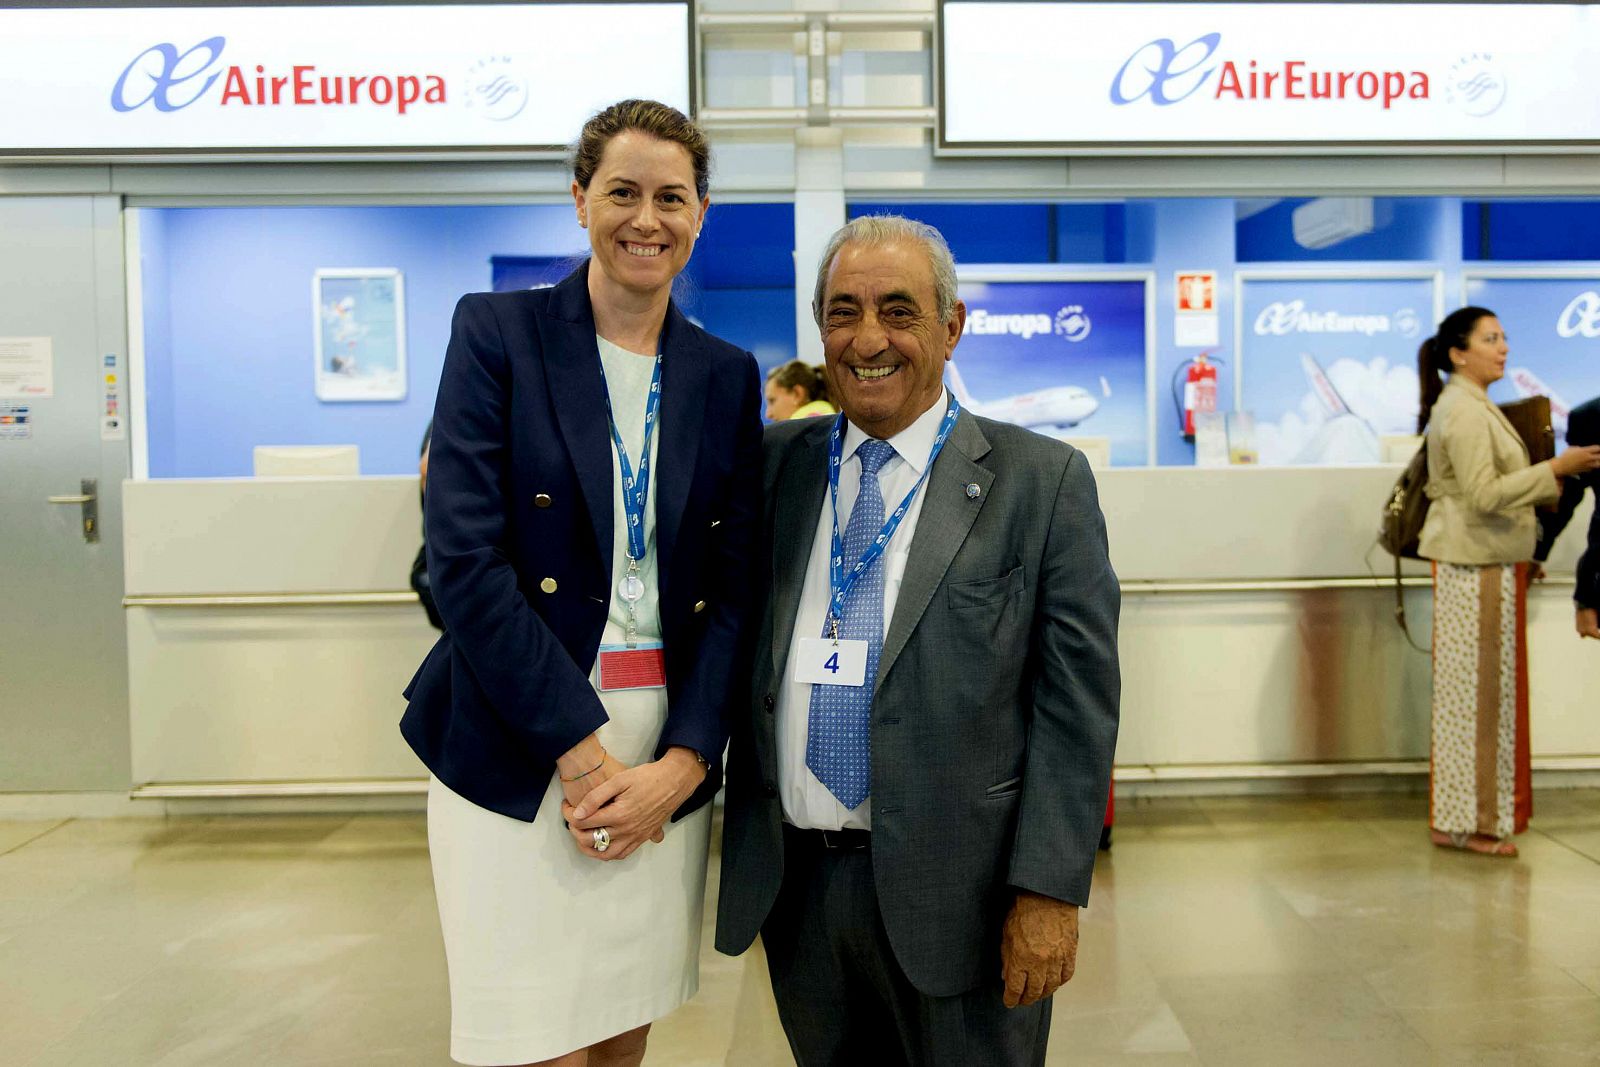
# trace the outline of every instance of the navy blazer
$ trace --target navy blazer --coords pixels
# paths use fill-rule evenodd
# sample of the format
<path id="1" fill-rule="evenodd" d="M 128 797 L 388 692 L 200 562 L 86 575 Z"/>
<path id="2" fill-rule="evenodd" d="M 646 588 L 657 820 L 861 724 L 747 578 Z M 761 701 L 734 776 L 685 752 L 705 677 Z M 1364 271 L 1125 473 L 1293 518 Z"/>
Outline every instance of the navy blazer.
<path id="1" fill-rule="evenodd" d="M 1547 559 L 1556 539 L 1569 523 L 1586 489 L 1595 489 L 1596 507 L 1590 522 L 1586 549 L 1578 561 L 1574 598 L 1581 607 L 1600 609 L 1600 470 L 1564 478 L 1562 494 L 1555 513 L 1538 512 L 1542 534 L 1534 557 L 1541 562 Z M 1600 397 L 1574 407 L 1569 415 L 1567 443 L 1573 447 L 1600 444 Z"/>
<path id="2" fill-rule="evenodd" d="M 559 757 L 609 719 L 589 679 L 609 612 L 613 542 L 613 451 L 585 264 L 552 289 L 463 296 L 457 307 L 436 403 L 425 511 L 429 574 L 446 629 L 409 684 L 401 734 L 443 784 L 481 807 L 531 823 Z M 654 456 L 660 613 L 665 651 L 668 711 L 656 755 L 677 744 L 694 749 L 711 765 L 704 783 L 675 815 L 680 819 L 716 793 L 746 605 L 759 511 L 761 468 L 760 381 L 754 357 L 691 324 L 673 304 L 662 331 L 662 407 Z"/>

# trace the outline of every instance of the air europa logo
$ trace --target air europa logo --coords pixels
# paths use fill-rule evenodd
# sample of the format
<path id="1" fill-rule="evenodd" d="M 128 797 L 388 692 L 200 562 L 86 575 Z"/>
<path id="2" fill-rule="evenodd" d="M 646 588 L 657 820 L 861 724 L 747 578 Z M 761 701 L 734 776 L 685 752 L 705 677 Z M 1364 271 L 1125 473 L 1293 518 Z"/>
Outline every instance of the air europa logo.
<path id="1" fill-rule="evenodd" d="M 969 314 L 964 332 L 976 335 L 1006 335 L 1017 336 L 1027 340 L 1037 336 L 1050 334 L 1053 326 L 1051 316 L 1044 314 L 1009 314 L 993 313 L 981 308 L 975 308 Z"/>
<path id="2" fill-rule="evenodd" d="M 1348 315 L 1333 311 L 1308 311 L 1303 300 L 1270 303 L 1260 311 L 1254 324 L 1254 333 L 1259 336 L 1286 336 L 1293 333 L 1359 333 L 1370 337 L 1376 333 L 1389 333 L 1394 328 L 1388 315 Z"/>
<path id="3" fill-rule="evenodd" d="M 1589 290 L 1580 293 L 1570 302 L 1559 316 L 1556 329 L 1561 338 L 1600 338 L 1600 292 Z"/>
<path id="4" fill-rule="evenodd" d="M 1072 342 L 1083 341 L 1091 331 L 1091 320 L 1081 305 L 1072 305 L 1060 308 L 1053 316 L 1041 313 L 995 313 L 982 308 L 970 309 L 964 333 L 985 336 L 1014 336 L 1027 341 L 1037 337 L 1049 337 L 1052 333 Z"/>
<path id="5" fill-rule="evenodd" d="M 1316 68 L 1301 60 L 1266 61 L 1252 58 L 1240 61 L 1225 59 L 1219 64 L 1211 62 L 1222 42 L 1220 32 L 1201 36 L 1181 47 L 1170 38 L 1156 38 L 1137 49 L 1119 68 L 1108 91 L 1113 105 L 1126 106 L 1147 98 L 1156 106 L 1171 106 L 1207 90 L 1210 99 L 1240 101 L 1275 100 L 1351 100 L 1380 101 L 1384 110 L 1405 99 L 1430 99 L 1429 77 L 1421 71 Z"/>
<path id="6" fill-rule="evenodd" d="M 222 71 L 213 71 L 228 42 L 218 35 L 181 52 L 171 43 L 156 44 L 135 56 L 114 83 L 109 103 L 116 112 L 132 112 L 148 104 L 165 113 L 185 109 L 205 97 L 219 79 L 223 80 L 218 107 L 242 106 L 297 107 L 334 105 L 394 107 L 402 116 L 416 104 L 442 104 L 448 102 L 444 78 L 434 74 L 325 74 L 312 64 L 293 64 L 284 72 L 271 71 L 263 64 L 254 64 L 252 74 L 235 64 Z"/>

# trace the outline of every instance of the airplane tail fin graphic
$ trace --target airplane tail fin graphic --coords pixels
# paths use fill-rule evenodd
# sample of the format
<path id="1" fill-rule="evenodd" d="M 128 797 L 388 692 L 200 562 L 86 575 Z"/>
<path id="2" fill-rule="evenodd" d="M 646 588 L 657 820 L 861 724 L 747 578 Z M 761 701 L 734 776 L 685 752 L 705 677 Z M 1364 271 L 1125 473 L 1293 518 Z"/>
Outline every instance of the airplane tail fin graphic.
<path id="1" fill-rule="evenodd" d="M 1099 379 L 1102 391 L 1103 397 L 1108 398 L 1113 394 L 1107 376 L 1101 375 Z"/>
<path id="2" fill-rule="evenodd" d="M 1342 396 L 1334 386 L 1317 360 L 1309 354 L 1302 352 L 1301 359 L 1303 371 L 1317 396 L 1330 416 L 1351 414 L 1350 408 Z"/>
<path id="3" fill-rule="evenodd" d="M 947 363 L 946 374 L 950 387 L 958 402 L 965 407 L 970 407 L 972 403 L 972 398 L 966 387 L 963 379 L 953 359 Z"/>

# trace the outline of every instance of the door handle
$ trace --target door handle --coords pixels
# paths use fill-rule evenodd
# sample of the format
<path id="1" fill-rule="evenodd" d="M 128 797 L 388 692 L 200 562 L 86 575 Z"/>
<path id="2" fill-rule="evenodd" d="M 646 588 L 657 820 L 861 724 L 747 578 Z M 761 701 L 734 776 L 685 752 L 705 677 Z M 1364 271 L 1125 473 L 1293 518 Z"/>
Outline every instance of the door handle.
<path id="1" fill-rule="evenodd" d="M 76 505 L 81 506 L 81 516 L 84 539 L 86 543 L 99 543 L 97 496 L 97 479 L 82 479 L 80 483 L 80 493 L 72 495 L 59 495 L 47 497 L 47 502 L 51 504 Z"/>

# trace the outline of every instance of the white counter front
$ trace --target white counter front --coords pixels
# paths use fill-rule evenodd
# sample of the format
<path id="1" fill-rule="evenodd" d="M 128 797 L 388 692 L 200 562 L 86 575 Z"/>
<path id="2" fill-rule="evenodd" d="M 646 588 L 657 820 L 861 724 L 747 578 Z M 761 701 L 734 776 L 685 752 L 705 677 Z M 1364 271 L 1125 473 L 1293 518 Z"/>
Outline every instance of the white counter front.
<path id="1" fill-rule="evenodd" d="M 330 790 L 421 778 L 424 771 L 398 736 L 402 689 L 435 638 L 406 581 L 421 535 L 415 478 L 129 481 L 124 490 L 134 783 L 153 788 L 198 782 L 268 792 L 297 783 L 325 782 Z M 1373 546 L 1378 514 L 1398 467 L 1318 469 L 1116 469 L 1097 473 L 1114 564 L 1125 587 L 1120 641 L 1125 689 L 1118 766 L 1123 776 L 1205 776 L 1216 769 L 1315 765 L 1323 770 L 1427 760 L 1429 662 L 1406 644 L 1394 623 L 1390 558 Z M 1551 559 L 1553 578 L 1529 596 L 1535 766 L 1600 767 L 1600 718 L 1592 713 L 1592 694 L 1600 691 L 1600 646 L 1580 643 L 1572 632 L 1571 575 L 1587 523 L 1587 504 Z M 1425 565 L 1411 564 L 1407 602 L 1415 633 L 1426 642 L 1430 608 Z"/>

